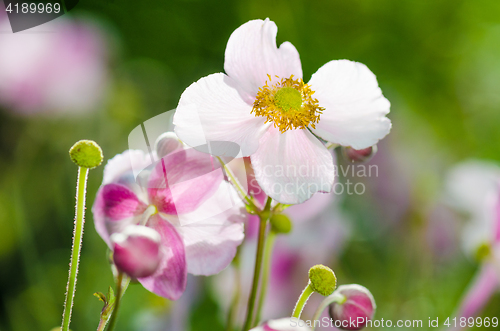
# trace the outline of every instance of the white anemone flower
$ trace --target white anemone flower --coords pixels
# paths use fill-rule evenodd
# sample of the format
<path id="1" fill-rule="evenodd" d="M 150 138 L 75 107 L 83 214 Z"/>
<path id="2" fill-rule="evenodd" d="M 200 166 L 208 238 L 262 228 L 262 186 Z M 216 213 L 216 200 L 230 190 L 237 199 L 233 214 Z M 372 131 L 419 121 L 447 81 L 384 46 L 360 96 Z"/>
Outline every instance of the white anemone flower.
<path id="1" fill-rule="evenodd" d="M 250 156 L 258 182 L 267 195 L 282 203 L 294 204 L 303 202 L 317 192 L 331 192 L 334 180 L 334 160 L 331 153 L 325 146 L 324 141 L 360 149 L 371 147 L 390 132 L 391 122 L 385 115 L 389 113 L 390 103 L 383 95 L 374 74 L 363 64 L 346 60 L 331 61 L 322 66 L 311 78 L 307 84 L 303 80 L 302 67 L 298 51 L 291 43 L 285 42 L 278 48 L 276 44 L 277 27 L 275 23 L 268 19 L 250 21 L 237 28 L 230 36 L 225 53 L 224 73 L 216 73 L 203 78 L 189 86 L 182 95 L 174 117 L 175 131 L 181 140 L 193 147 L 208 142 L 229 142 L 226 147 L 220 147 L 210 152 L 215 155 L 224 156 L 234 150 L 234 143 L 240 146 L 239 156 Z"/>

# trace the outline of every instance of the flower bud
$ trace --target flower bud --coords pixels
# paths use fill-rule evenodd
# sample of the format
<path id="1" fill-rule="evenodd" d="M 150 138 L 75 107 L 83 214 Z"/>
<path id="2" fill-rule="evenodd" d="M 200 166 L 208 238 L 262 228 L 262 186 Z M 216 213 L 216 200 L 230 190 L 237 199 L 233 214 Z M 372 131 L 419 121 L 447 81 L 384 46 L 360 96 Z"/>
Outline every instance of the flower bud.
<path id="1" fill-rule="evenodd" d="M 329 313 L 334 322 L 341 321 L 334 324 L 336 325 L 340 325 L 339 329 L 346 330 L 359 330 L 366 326 L 367 321 L 373 318 L 376 308 L 375 300 L 369 290 L 362 286 L 354 284 L 349 285 L 342 285 L 332 294 L 339 297 L 339 300 L 329 305 Z"/>
<path id="2" fill-rule="evenodd" d="M 354 163 L 362 163 L 367 162 L 376 154 L 377 150 L 377 146 L 375 145 L 361 150 L 356 150 L 350 147 L 345 147 L 343 146 L 341 150 L 343 155 L 346 160 L 351 162 Z"/>
<path id="3" fill-rule="evenodd" d="M 167 155 L 175 151 L 183 148 L 183 144 L 174 132 L 166 132 L 158 137 L 155 143 L 155 148 L 158 158 L 162 158 Z"/>
<path id="4" fill-rule="evenodd" d="M 132 278 L 138 278 L 150 276 L 157 270 L 162 258 L 162 253 L 160 249 L 160 242 L 161 238 L 158 232 L 153 229 L 144 226 L 130 225 L 123 232 L 112 234 L 111 239 L 113 246 L 113 259 L 117 269 L 125 273 Z"/>
<path id="5" fill-rule="evenodd" d="M 69 152 L 71 160 L 80 167 L 92 169 L 98 166 L 102 163 L 103 159 L 103 154 L 101 149 L 99 145 L 95 141 L 89 140 L 80 140 L 72 146 Z"/>
<path id="6" fill-rule="evenodd" d="M 272 230 L 276 233 L 281 234 L 286 234 L 292 231 L 292 223 L 290 219 L 287 215 L 281 214 L 273 214 L 270 219 L 270 222 Z"/>
<path id="7" fill-rule="evenodd" d="M 333 271 L 329 268 L 323 265 L 316 265 L 309 269 L 309 275 L 310 285 L 313 290 L 318 293 L 324 296 L 328 296 L 328 295 L 332 294 L 336 287 L 336 277 Z"/>

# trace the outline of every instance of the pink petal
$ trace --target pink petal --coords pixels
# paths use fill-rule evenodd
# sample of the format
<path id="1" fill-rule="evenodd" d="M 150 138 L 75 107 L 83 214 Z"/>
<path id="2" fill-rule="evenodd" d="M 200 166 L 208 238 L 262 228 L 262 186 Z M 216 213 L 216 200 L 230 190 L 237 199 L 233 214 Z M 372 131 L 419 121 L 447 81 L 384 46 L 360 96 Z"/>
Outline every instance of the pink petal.
<path id="1" fill-rule="evenodd" d="M 332 154 L 326 149 L 322 143 L 307 130 L 297 129 L 281 133 L 277 128 L 271 127 L 266 134 L 261 138 L 259 150 L 250 157 L 258 182 L 266 194 L 281 203 L 292 204 L 302 203 L 310 198 L 315 192 L 331 192 L 334 180 L 334 170 Z"/>
<path id="2" fill-rule="evenodd" d="M 495 224 L 496 230 L 495 242 L 500 242 L 500 189 L 499 192 L 497 199 L 496 208 L 495 206 L 496 218 Z"/>
<path id="3" fill-rule="evenodd" d="M 366 321 L 373 319 L 376 308 L 376 304 L 373 296 L 368 289 L 360 285 L 354 284 L 342 285 L 331 295 L 341 295 L 345 297 L 345 301 L 341 303 L 335 302 L 329 306 L 329 311 L 331 318 L 335 321 L 341 321 L 341 325 L 340 329 L 345 330 L 361 330 L 366 325 Z"/>
<path id="4" fill-rule="evenodd" d="M 138 279 L 143 286 L 150 291 L 160 296 L 173 300 L 177 300 L 185 290 L 187 282 L 187 274 L 185 250 L 183 241 L 176 229 L 167 221 L 163 219 L 157 214 L 149 219 L 147 226 L 153 228 L 160 234 L 163 258 L 156 272 L 151 276 Z"/>
<path id="5" fill-rule="evenodd" d="M 493 266 L 489 264 L 484 264 L 470 286 L 465 296 L 462 301 L 458 312 L 457 317 L 476 317 L 488 302 L 492 295 L 498 290 L 500 282 L 500 277 Z"/>
<path id="6" fill-rule="evenodd" d="M 363 64 L 346 60 L 330 61 L 320 68 L 312 77 L 309 83 L 315 92 L 314 97 L 318 99 L 319 105 L 326 108 L 320 116 L 320 120 L 313 132 L 324 139 L 345 146 L 350 146 L 358 150 L 372 146 L 389 133 L 391 126 L 391 121 L 384 116 L 389 113 L 390 103 L 382 94 L 374 74 Z"/>
<path id="7" fill-rule="evenodd" d="M 228 266 L 235 256 L 237 248 L 241 243 L 244 237 L 244 222 L 246 218 L 246 213 L 243 204 L 232 186 L 227 182 L 222 182 L 219 188 L 212 199 L 208 200 L 194 212 L 187 215 L 192 221 L 183 220 L 183 223 L 190 223 L 177 228 L 182 237 L 185 244 L 188 272 L 197 275 L 212 275 L 218 273 Z M 234 202 L 227 201 L 229 193 Z M 207 215 L 216 215 L 210 217 Z"/>
<path id="8" fill-rule="evenodd" d="M 194 210 L 214 193 L 223 179 L 223 173 L 220 167 L 220 163 L 208 154 L 202 153 L 190 148 L 189 150 L 182 150 L 169 154 L 160 160 L 152 171 L 148 184 L 148 193 L 151 201 L 158 209 L 161 212 L 172 215 L 186 213 Z"/>
<path id="9" fill-rule="evenodd" d="M 101 187 L 98 192 L 92 210 L 94 217 L 94 223 L 97 231 L 102 238 L 110 245 L 109 237 L 112 233 L 122 231 L 127 225 L 136 223 L 136 220 L 147 208 L 146 204 L 139 200 L 135 193 L 123 185 L 117 184 L 108 184 Z"/>
<path id="10" fill-rule="evenodd" d="M 160 248 L 161 237 L 154 229 L 143 226 L 133 225 L 129 225 L 122 233 L 116 233 L 111 236 L 111 240 L 113 244 L 113 260 L 117 268 L 131 277 L 135 278 L 151 276 L 157 269 L 163 257 Z"/>
<path id="11" fill-rule="evenodd" d="M 140 150 L 127 150 L 124 152 L 117 155 L 108 161 L 104 169 L 103 184 L 116 183 L 121 183 L 128 186 L 135 183 L 134 170 L 137 175 L 144 169 L 152 164 L 151 157 Z"/>
<path id="12" fill-rule="evenodd" d="M 186 89 L 182 95 L 174 117 L 175 132 L 181 140 L 190 146 L 194 147 L 214 141 L 236 143 L 241 150 L 242 156 L 247 156 L 255 152 L 258 147 L 258 141 L 269 124 L 264 124 L 265 118 L 251 115 L 252 105 L 244 102 L 236 87 L 236 82 L 222 73 L 218 73 L 203 78 Z M 221 148 L 217 151 L 211 151 L 214 155 L 235 157 L 231 143 L 225 148 Z"/>
<path id="13" fill-rule="evenodd" d="M 118 184 L 108 184 L 101 188 L 99 199 L 96 203 L 96 208 L 100 208 L 105 217 L 113 221 L 117 221 L 125 218 L 139 215 L 144 212 L 146 205 L 140 201 L 134 193 L 125 186 Z"/>
<path id="14" fill-rule="evenodd" d="M 272 77 L 289 78 L 292 74 L 296 78 L 302 78 L 302 69 L 299 54 L 293 45 L 288 42 L 283 43 L 278 49 L 276 44 L 277 26 L 273 21 L 267 20 L 253 20 L 246 23 L 238 28 L 231 34 L 226 48 L 224 68 L 229 77 L 235 80 L 242 89 L 247 93 L 250 98 L 255 98 L 259 88 L 263 86 L 268 79 L 268 74 Z"/>
<path id="15" fill-rule="evenodd" d="M 158 158 L 162 158 L 167 155 L 173 152 L 183 149 L 184 147 L 183 143 L 182 143 L 174 132 L 165 132 L 158 137 L 155 143 L 155 148 L 156 154 Z"/>

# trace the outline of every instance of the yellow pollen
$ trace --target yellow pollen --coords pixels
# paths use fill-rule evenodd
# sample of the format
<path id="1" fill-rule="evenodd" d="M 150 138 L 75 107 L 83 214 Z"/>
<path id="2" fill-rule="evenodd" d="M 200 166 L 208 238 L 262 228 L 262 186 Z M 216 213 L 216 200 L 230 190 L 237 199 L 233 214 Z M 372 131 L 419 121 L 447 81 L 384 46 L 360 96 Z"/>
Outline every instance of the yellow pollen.
<path id="1" fill-rule="evenodd" d="M 279 81 L 273 85 L 271 83 L 271 76 L 268 75 L 269 81 L 259 89 L 251 112 L 257 116 L 262 116 L 267 118 L 265 123 L 272 122 L 282 133 L 290 129 L 304 129 L 309 126 L 315 129 L 315 125 L 319 120 L 324 108 L 319 106 L 318 100 L 311 96 L 315 93 L 310 88 L 310 86 L 304 83 L 302 79 L 293 79 L 293 75 L 289 78 L 281 78 L 277 77 Z"/>

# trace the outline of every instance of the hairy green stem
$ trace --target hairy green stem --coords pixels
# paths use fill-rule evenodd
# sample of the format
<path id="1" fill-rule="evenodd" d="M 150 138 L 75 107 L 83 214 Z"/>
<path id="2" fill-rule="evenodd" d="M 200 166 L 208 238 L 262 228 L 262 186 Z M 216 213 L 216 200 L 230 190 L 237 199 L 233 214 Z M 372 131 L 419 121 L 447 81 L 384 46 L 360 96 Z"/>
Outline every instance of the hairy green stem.
<path id="1" fill-rule="evenodd" d="M 98 327 L 96 331 L 103 331 L 105 328 L 107 324 L 108 320 L 105 320 L 101 319 L 99 323 Z"/>
<path id="2" fill-rule="evenodd" d="M 261 318 L 261 314 L 267 291 L 269 280 L 271 265 L 271 260 L 273 248 L 276 237 L 276 233 L 271 230 L 267 238 L 265 243 L 264 254 L 263 269 L 262 282 L 260 290 L 259 299 L 256 315 L 256 318 L 253 324 L 257 325 Z"/>
<path id="3" fill-rule="evenodd" d="M 264 210 L 259 213 L 260 222 L 255 264 L 252 286 L 248 302 L 247 309 L 247 313 L 244 325 L 243 331 L 247 331 L 253 327 L 253 320 L 255 308 L 255 304 L 260 281 L 263 258 L 264 247 L 266 236 L 267 222 L 269 218 L 270 204 L 271 206 L 272 199 L 268 198 Z"/>
<path id="4" fill-rule="evenodd" d="M 301 294 L 298 301 L 297 302 L 293 312 L 292 317 L 295 318 L 300 319 L 301 314 L 305 305 L 307 301 L 314 291 L 311 286 L 309 282 L 308 284 Z"/>
<path id="5" fill-rule="evenodd" d="M 78 269 L 81 250 L 84 226 L 85 201 L 87 180 L 89 168 L 79 167 L 78 172 L 76 206 L 76 211 L 74 231 L 73 236 L 72 251 L 70 263 L 69 277 L 68 279 L 65 303 L 61 331 L 68 331 L 70 323 L 74 297 L 76 288 Z"/>

